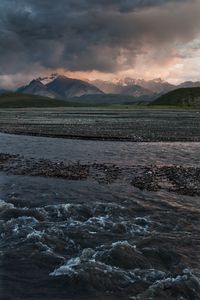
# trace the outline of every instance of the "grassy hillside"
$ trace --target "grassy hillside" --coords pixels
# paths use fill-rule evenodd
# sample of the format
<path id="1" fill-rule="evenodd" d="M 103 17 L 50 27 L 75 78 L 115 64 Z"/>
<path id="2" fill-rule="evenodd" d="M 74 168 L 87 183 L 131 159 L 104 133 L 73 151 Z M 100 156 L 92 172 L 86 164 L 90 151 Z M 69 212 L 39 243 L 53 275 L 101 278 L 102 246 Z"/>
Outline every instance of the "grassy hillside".
<path id="1" fill-rule="evenodd" d="M 196 88 L 180 88 L 165 94 L 161 96 L 150 104 L 150 105 L 154 105 L 177 106 L 189 106 L 200 107 L 200 88 L 198 87 L 194 87 Z"/>
<path id="2" fill-rule="evenodd" d="M 159 98 L 155 101 L 149 104 L 144 102 L 135 101 L 135 98 L 130 96 L 117 95 L 117 97 L 114 95 L 103 95 L 95 96 L 97 95 L 92 95 L 81 97 L 76 97 L 66 100 L 51 99 L 46 97 L 38 96 L 16 93 L 5 93 L 0 96 L 0 108 L 40 108 L 73 107 L 97 107 L 101 108 L 132 109 L 146 109 L 150 108 L 161 109 L 170 109 L 170 107 L 177 108 L 177 109 L 181 108 L 185 109 L 191 108 L 191 109 L 195 108 L 200 109 L 200 88 L 194 88 L 191 90 L 195 89 L 195 94 L 190 94 L 186 97 L 185 91 L 190 89 L 180 89 L 169 93 Z M 183 90 L 184 97 L 178 92 Z"/>
<path id="3" fill-rule="evenodd" d="M 5 93 L 0 96 L 0 108 L 17 108 L 40 107 L 100 107 L 105 106 L 107 107 L 115 105 L 133 104 L 137 104 L 138 99 L 131 96 L 117 95 L 87 95 L 80 97 L 75 97 L 67 100 L 63 100 L 53 99 L 46 97 L 32 95 L 17 93 Z"/>
<path id="4" fill-rule="evenodd" d="M 85 96 L 71 98 L 71 100 L 77 102 L 81 102 L 94 105 L 104 104 L 111 105 L 116 104 L 114 105 L 121 104 L 130 104 L 147 103 L 151 101 L 153 96 L 149 96 L 145 95 L 144 96 L 136 97 L 128 95 L 116 94 L 97 94 L 95 95 L 83 95 Z"/>
<path id="5" fill-rule="evenodd" d="M 138 101 L 136 97 L 124 95 L 112 94 L 97 94 L 95 95 L 84 95 L 80 97 L 75 97 L 70 99 L 71 102 L 75 102 L 86 103 L 89 105 L 94 105 L 105 104 L 109 105 L 110 104 L 123 104 L 128 102 L 129 103 L 135 103 Z"/>
<path id="6" fill-rule="evenodd" d="M 27 95 L 18 93 L 7 93 L 0 95 L 0 108 L 17 108 L 36 107 L 58 107 L 65 106 L 66 104 L 64 101 L 52 99 L 44 97 L 31 95 Z"/>

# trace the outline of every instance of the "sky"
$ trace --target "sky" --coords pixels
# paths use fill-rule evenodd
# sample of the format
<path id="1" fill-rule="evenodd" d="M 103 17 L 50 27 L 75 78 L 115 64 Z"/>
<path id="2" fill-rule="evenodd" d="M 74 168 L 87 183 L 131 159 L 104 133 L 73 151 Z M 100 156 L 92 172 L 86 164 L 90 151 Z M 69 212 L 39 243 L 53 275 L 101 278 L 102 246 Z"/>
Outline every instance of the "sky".
<path id="1" fill-rule="evenodd" d="M 74 78 L 112 80 L 127 77 L 150 79 L 161 78 L 172 83 L 177 83 L 188 80 L 200 80 L 200 0 L 72 0 L 0 0 L 0 88 L 13 88 L 26 83 L 33 78 L 54 73 L 63 74 Z"/>

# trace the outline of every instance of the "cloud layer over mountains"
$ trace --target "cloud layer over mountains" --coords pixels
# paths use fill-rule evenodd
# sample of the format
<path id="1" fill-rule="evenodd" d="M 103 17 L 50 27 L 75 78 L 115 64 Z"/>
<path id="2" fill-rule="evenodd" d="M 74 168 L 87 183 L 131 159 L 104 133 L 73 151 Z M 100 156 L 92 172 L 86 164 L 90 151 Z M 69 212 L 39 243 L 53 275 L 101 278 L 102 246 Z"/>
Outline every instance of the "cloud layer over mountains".
<path id="1" fill-rule="evenodd" d="M 200 0 L 137 0 L 133 1 L 129 0 L 61 0 L 57 1 L 51 0 L 1 0 L 0 5 L 0 75 L 7 75 L 21 73 L 27 73 L 42 69 L 63 69 L 71 71 L 98 71 L 106 73 L 113 73 L 135 68 L 135 63 L 140 55 L 144 58 L 141 64 L 149 60 L 156 64 L 165 65 L 175 58 L 181 58 L 182 48 L 200 36 Z"/>

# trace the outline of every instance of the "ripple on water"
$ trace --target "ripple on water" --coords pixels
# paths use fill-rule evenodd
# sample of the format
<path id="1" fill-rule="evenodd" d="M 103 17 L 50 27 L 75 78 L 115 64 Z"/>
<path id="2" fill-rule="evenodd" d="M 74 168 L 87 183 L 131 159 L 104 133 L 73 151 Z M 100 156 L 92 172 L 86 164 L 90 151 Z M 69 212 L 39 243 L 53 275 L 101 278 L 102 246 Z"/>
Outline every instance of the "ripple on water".
<path id="1" fill-rule="evenodd" d="M 99 141 L 92 141 L 46 138 L 42 137 L 22 136 L 4 134 L 0 133 L 1 144 L 0 145 L 0 152 L 5 153 L 25 155 L 25 157 L 44 158 L 54 160 L 64 161 L 70 163 L 79 161 L 82 163 L 91 163 L 95 162 L 102 163 L 111 163 L 127 165 L 134 164 L 138 165 L 167 164 L 199 165 L 200 165 L 200 159 L 199 155 L 200 149 L 200 143 L 176 142 L 171 143 L 169 142 L 164 143 L 162 142 L 150 143 Z"/>

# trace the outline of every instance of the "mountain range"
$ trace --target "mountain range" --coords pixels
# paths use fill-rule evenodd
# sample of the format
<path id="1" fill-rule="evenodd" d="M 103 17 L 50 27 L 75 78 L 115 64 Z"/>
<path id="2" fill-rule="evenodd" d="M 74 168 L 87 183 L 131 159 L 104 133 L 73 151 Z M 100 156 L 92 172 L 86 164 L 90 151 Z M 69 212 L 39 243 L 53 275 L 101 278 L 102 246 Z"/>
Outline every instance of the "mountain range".
<path id="1" fill-rule="evenodd" d="M 117 80 L 113 82 L 104 81 L 100 80 L 91 81 L 91 83 L 97 87 L 105 93 L 116 94 L 120 94 L 132 96 L 136 97 L 150 96 L 148 97 L 156 98 L 164 94 L 177 89 L 181 88 L 200 87 L 200 81 L 195 82 L 191 81 L 187 81 L 180 84 L 176 85 L 171 84 L 159 78 L 151 80 L 137 79 L 126 77 L 128 78 Z"/>
<path id="2" fill-rule="evenodd" d="M 127 77 L 128 78 L 117 80 L 113 82 L 104 81 L 100 80 L 97 80 L 90 82 L 106 93 L 126 94 L 138 97 L 146 95 L 152 95 L 156 94 L 165 93 L 171 90 L 176 88 L 176 86 L 169 83 L 160 79 L 160 78 L 147 81 L 143 79 L 135 79 Z"/>
<path id="3" fill-rule="evenodd" d="M 86 81 L 70 78 L 56 74 L 52 74 L 50 77 L 40 78 L 32 80 L 28 85 L 18 88 L 15 92 L 24 94 L 37 95 L 54 99 L 58 99 L 65 100 L 80 97 L 86 99 L 88 96 L 91 100 L 91 97 L 96 98 L 100 100 L 105 98 L 107 103 L 108 96 L 113 97 L 111 98 L 117 97 L 119 101 L 119 96 L 123 94 L 123 98 L 129 97 L 134 102 L 150 102 L 171 91 L 181 88 L 200 87 L 200 81 L 195 82 L 189 81 L 176 85 L 171 84 L 159 78 L 157 79 L 147 81 L 143 79 L 135 79 L 127 77 L 128 78 L 111 81 L 104 81 L 100 80 Z M 6 90 L 0 89 L 0 93 L 4 93 Z"/>
<path id="4" fill-rule="evenodd" d="M 75 97 L 79 97 L 84 95 L 99 94 L 103 94 L 103 92 L 95 86 L 87 82 L 80 80 L 76 79 L 72 79 L 64 76 L 58 76 L 46 84 L 43 84 L 41 80 L 39 79 L 32 80 L 28 85 L 21 87 L 17 90 L 18 93 L 36 95 L 48 97 L 50 98 L 67 99 Z"/>

